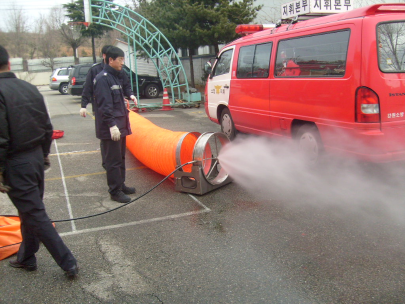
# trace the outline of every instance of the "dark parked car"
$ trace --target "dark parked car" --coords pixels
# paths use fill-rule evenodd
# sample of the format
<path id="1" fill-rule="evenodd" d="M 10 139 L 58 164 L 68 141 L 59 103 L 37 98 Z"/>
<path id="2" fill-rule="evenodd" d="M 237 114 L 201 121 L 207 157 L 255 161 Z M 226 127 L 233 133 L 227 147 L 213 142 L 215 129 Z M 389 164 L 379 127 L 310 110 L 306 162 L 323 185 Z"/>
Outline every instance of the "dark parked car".
<path id="1" fill-rule="evenodd" d="M 139 94 L 147 98 L 158 98 L 161 91 L 162 93 L 163 89 L 162 83 L 159 77 L 152 76 L 146 75 L 138 75 L 138 82 Z M 125 65 L 124 64 L 123 69 L 127 74 L 129 78 L 130 77 L 130 73 L 132 73 L 132 78 L 134 90 L 135 92 L 136 84 L 136 74 L 132 71 Z"/>
<path id="2" fill-rule="evenodd" d="M 87 74 L 90 68 L 92 67 L 93 63 L 85 63 L 87 64 L 82 64 L 74 65 L 70 71 L 69 76 L 68 93 L 71 95 L 77 95 L 81 96 L 82 94 L 84 82 L 85 82 Z"/>
<path id="3" fill-rule="evenodd" d="M 69 74 L 69 80 L 68 91 L 70 95 L 82 95 L 83 87 L 87 74 L 89 70 L 93 64 L 79 64 L 72 67 Z M 159 77 L 144 75 L 138 75 L 138 82 L 139 94 L 147 98 L 157 98 L 163 90 L 163 86 Z M 123 67 L 123 71 L 127 73 L 128 77 L 130 77 L 130 73 L 132 73 L 132 78 L 134 90 L 136 95 L 136 74 L 129 69 L 125 64 Z"/>

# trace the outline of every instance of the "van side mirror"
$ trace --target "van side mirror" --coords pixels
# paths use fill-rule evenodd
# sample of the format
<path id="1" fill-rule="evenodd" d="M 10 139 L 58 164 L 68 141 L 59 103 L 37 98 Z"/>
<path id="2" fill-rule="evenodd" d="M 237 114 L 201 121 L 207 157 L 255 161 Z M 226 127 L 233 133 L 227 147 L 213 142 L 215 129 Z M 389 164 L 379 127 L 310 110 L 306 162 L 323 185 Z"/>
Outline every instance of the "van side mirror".
<path id="1" fill-rule="evenodd" d="M 210 75 L 212 70 L 212 65 L 210 61 L 209 61 L 205 63 L 204 68 L 205 73 Z"/>

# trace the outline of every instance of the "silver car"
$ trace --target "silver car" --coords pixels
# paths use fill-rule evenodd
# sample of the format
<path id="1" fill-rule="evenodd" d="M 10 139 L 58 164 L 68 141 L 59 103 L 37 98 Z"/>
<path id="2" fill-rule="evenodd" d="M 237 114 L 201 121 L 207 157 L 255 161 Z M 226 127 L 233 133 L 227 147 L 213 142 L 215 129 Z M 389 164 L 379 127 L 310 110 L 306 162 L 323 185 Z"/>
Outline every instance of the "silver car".
<path id="1" fill-rule="evenodd" d="M 68 94 L 69 70 L 70 72 L 71 67 L 67 67 L 63 68 L 58 68 L 54 70 L 50 78 L 50 82 L 49 87 L 54 90 L 59 90 L 60 93 L 64 95 Z"/>

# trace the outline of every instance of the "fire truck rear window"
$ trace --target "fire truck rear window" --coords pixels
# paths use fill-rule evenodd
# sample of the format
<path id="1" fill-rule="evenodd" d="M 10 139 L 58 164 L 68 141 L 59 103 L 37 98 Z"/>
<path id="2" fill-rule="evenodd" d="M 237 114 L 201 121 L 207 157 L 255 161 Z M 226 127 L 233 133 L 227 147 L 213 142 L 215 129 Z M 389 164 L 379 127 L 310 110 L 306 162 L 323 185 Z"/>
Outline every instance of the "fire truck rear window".
<path id="1" fill-rule="evenodd" d="M 378 53 L 379 63 L 380 69 L 384 72 L 405 72 L 405 24 L 404 20 L 399 22 L 394 22 L 378 24 L 377 29 Z"/>
<path id="2" fill-rule="evenodd" d="M 237 74 L 237 78 L 266 78 L 269 76 L 269 72 L 270 58 L 272 43 L 268 43 L 264 44 L 254 45 L 249 46 L 241 47 L 239 52 Z"/>
<path id="3" fill-rule="evenodd" d="M 282 77 L 343 77 L 345 73 L 346 62 L 348 46 L 350 35 L 350 30 L 343 30 L 345 31 L 332 32 L 316 35 L 307 36 L 280 41 L 278 47 L 276 61 L 275 76 Z"/>

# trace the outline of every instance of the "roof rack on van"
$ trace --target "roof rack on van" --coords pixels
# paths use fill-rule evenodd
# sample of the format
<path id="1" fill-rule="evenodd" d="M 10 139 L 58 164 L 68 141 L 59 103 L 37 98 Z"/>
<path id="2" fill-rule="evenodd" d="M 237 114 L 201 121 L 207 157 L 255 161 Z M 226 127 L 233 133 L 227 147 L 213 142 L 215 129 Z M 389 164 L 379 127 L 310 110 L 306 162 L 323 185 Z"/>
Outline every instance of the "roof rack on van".
<path id="1" fill-rule="evenodd" d="M 294 16 L 296 17 L 292 18 L 291 22 L 288 26 L 286 30 L 287 32 L 289 30 L 290 26 L 298 22 L 298 16 Z"/>

